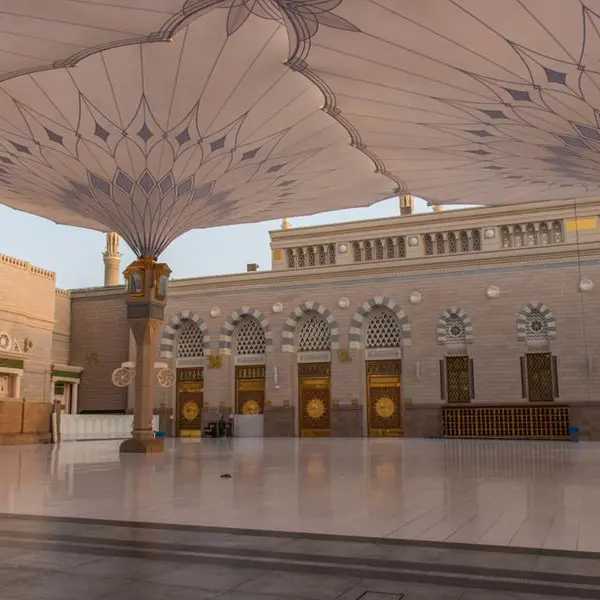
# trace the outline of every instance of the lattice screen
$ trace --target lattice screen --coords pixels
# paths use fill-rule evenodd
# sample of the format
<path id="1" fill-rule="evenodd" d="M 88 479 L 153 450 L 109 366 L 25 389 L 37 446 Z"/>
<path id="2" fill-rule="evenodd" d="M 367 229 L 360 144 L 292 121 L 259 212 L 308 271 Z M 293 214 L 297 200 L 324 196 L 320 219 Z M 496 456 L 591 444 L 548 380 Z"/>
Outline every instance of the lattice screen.
<path id="1" fill-rule="evenodd" d="M 467 341 L 466 330 L 463 320 L 456 314 L 451 314 L 446 321 L 446 329 L 445 333 L 446 339 L 446 344 L 450 346 L 465 345 Z"/>
<path id="2" fill-rule="evenodd" d="M 266 351 L 266 343 L 264 330 L 258 320 L 251 316 L 247 316 L 238 324 L 235 337 L 236 355 L 253 355 L 264 354 Z"/>
<path id="3" fill-rule="evenodd" d="M 548 325 L 546 317 L 541 313 L 539 309 L 533 308 L 526 317 L 526 343 L 529 345 L 533 345 L 538 346 L 547 344 L 549 342 Z"/>
<path id="4" fill-rule="evenodd" d="M 298 333 L 298 352 L 308 352 L 329 351 L 331 346 L 330 329 L 328 324 L 319 314 L 314 314 L 305 319 L 300 325 Z"/>
<path id="5" fill-rule="evenodd" d="M 187 321 L 181 330 L 178 341 L 177 354 L 177 358 L 195 358 L 203 356 L 203 333 L 193 321 Z"/>
<path id="6" fill-rule="evenodd" d="M 401 330 L 396 316 L 389 312 L 381 310 L 375 313 L 369 321 L 367 325 L 365 346 L 367 349 L 388 348 L 396 348 L 401 346 Z"/>

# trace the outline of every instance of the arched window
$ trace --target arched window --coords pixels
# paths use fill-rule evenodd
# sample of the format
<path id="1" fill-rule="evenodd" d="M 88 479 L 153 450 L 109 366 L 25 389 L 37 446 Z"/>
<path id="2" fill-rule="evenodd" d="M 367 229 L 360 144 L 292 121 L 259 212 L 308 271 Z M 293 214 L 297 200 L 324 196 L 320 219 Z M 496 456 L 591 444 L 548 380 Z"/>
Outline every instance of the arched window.
<path id="1" fill-rule="evenodd" d="M 177 351 L 177 358 L 196 358 L 203 357 L 204 354 L 203 349 L 203 333 L 194 321 L 187 321 L 181 330 L 178 340 Z"/>
<path id="2" fill-rule="evenodd" d="M 328 247 L 328 262 L 331 266 L 336 264 L 336 254 L 335 245 L 331 243 Z"/>
<path id="3" fill-rule="evenodd" d="M 444 254 L 445 252 L 445 241 L 442 233 L 437 233 L 435 237 L 436 245 L 436 253 L 439 254 Z"/>
<path id="4" fill-rule="evenodd" d="M 467 335 L 465 323 L 458 314 L 451 314 L 447 319 L 445 325 L 446 346 L 451 347 L 462 347 L 466 345 L 467 341 Z"/>
<path id="5" fill-rule="evenodd" d="M 375 241 L 375 252 L 376 260 L 383 260 L 384 258 L 384 249 L 381 239 L 380 241 L 379 239 Z"/>
<path id="6" fill-rule="evenodd" d="M 325 319 L 318 314 L 314 313 L 310 313 L 299 323 L 298 336 L 298 352 L 316 352 L 329 351 L 331 347 L 331 334 L 329 325 Z"/>
<path id="7" fill-rule="evenodd" d="M 469 240 L 468 233 L 465 231 L 461 231 L 459 235 L 460 243 L 460 251 L 463 252 L 468 252 L 469 250 Z"/>
<path id="8" fill-rule="evenodd" d="M 501 230 L 501 234 L 502 248 L 510 248 L 511 246 L 510 230 L 507 226 L 503 226 Z"/>
<path id="9" fill-rule="evenodd" d="M 265 353 L 266 349 L 266 340 L 264 331 L 259 321 L 254 317 L 247 315 L 239 322 L 236 328 L 235 335 L 235 345 L 236 355 L 260 355 Z"/>
<path id="10" fill-rule="evenodd" d="M 522 229 L 520 225 L 515 225 L 513 229 L 513 246 L 518 248 L 523 246 L 523 233 Z"/>
<path id="11" fill-rule="evenodd" d="M 525 337 L 527 346 L 534 347 L 547 346 L 549 342 L 549 334 L 547 318 L 538 308 L 531 308 L 531 309 L 526 318 Z"/>
<path id="12" fill-rule="evenodd" d="M 448 243 L 449 253 L 456 253 L 458 250 L 458 248 L 456 236 L 454 232 L 450 232 L 449 234 L 448 232 Z"/>
<path id="13" fill-rule="evenodd" d="M 395 253 L 394 244 L 393 240 L 388 238 L 387 240 L 386 238 L 386 255 L 387 259 L 392 259 L 395 257 Z"/>
<path id="14" fill-rule="evenodd" d="M 373 316 L 368 320 L 365 336 L 365 349 L 399 348 L 401 345 L 401 329 L 396 315 L 387 310 L 380 309 L 373 312 Z"/>
<path id="15" fill-rule="evenodd" d="M 527 244 L 528 246 L 532 246 L 537 245 L 537 235 L 534 224 L 530 223 L 526 225 L 526 238 Z"/>
<path id="16" fill-rule="evenodd" d="M 433 255 L 433 240 L 431 235 L 429 234 L 425 234 L 424 237 L 424 243 L 425 255 Z"/>
<path id="17" fill-rule="evenodd" d="M 353 251 L 354 261 L 357 262 L 361 262 L 362 258 L 361 251 L 360 243 L 358 242 L 353 242 L 352 247 L 353 245 Z"/>
<path id="18" fill-rule="evenodd" d="M 373 259 L 373 250 L 370 241 L 366 241 L 365 240 L 364 245 L 365 261 L 369 261 Z"/>
<path id="19" fill-rule="evenodd" d="M 287 258 L 288 268 L 294 268 L 295 266 L 295 260 L 294 253 L 292 249 L 287 249 L 286 254 L 287 252 Z"/>
<path id="20" fill-rule="evenodd" d="M 309 247 L 307 250 L 308 262 L 308 266 L 316 266 L 316 258 L 315 251 L 313 247 Z"/>
<path id="21" fill-rule="evenodd" d="M 543 245 L 548 245 L 550 242 L 550 235 L 548 226 L 546 222 L 542 222 L 539 224 L 539 228 L 540 244 Z"/>
<path id="22" fill-rule="evenodd" d="M 482 247 L 481 240 L 481 233 L 479 229 L 475 229 L 471 231 L 472 241 L 472 247 L 473 251 L 481 251 Z"/>
<path id="23" fill-rule="evenodd" d="M 319 266 L 323 266 L 326 265 L 326 255 L 325 250 L 323 246 L 318 246 L 317 252 L 318 258 L 318 262 Z"/>
<path id="24" fill-rule="evenodd" d="M 552 225 L 552 240 L 554 244 L 558 244 L 563 242 L 563 236 L 562 225 L 560 221 L 554 221 Z"/>
<path id="25" fill-rule="evenodd" d="M 306 266 L 306 261 L 304 251 L 302 248 L 298 248 L 297 251 L 297 257 L 298 267 L 302 268 Z"/>
<path id="26" fill-rule="evenodd" d="M 400 236 L 397 240 L 398 248 L 398 258 L 402 258 L 406 257 L 406 245 L 405 238 Z"/>

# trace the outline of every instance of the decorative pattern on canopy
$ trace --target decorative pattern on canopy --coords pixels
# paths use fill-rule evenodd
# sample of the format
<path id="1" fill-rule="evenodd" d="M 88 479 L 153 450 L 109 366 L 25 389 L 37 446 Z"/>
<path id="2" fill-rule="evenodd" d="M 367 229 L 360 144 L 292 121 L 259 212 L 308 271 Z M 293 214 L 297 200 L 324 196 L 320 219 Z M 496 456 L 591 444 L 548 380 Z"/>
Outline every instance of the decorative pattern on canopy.
<path id="1" fill-rule="evenodd" d="M 97 0 L 93 3 L 64 0 L 33 0 L 2 12 L 3 43 L 0 52 L 0 183 L 3 203 L 59 222 L 119 232 L 137 254 L 158 255 L 173 239 L 190 229 L 305 214 L 368 204 L 398 193 L 414 193 L 433 203 L 493 204 L 593 196 L 600 192 L 600 0 L 504 0 L 501 7 L 493 0 L 194 0 Z"/>

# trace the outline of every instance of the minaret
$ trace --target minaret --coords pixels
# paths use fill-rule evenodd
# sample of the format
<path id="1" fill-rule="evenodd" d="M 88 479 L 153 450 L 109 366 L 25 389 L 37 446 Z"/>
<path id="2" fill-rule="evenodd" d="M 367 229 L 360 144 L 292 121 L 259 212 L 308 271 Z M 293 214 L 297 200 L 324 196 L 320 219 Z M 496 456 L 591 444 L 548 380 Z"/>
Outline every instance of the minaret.
<path id="1" fill-rule="evenodd" d="M 282 221 L 281 228 L 283 230 L 287 230 L 291 229 L 291 223 L 289 219 L 288 218 L 284 218 Z"/>
<path id="2" fill-rule="evenodd" d="M 400 213 L 402 216 L 407 215 L 411 215 L 414 210 L 414 201 L 412 195 L 404 195 L 400 197 Z"/>
<path id="3" fill-rule="evenodd" d="M 106 248 L 103 254 L 105 268 L 104 279 L 104 283 L 105 287 L 115 286 L 119 286 L 119 274 L 121 259 L 121 255 L 119 252 L 119 238 L 117 233 L 113 232 L 108 232 L 106 235 Z"/>

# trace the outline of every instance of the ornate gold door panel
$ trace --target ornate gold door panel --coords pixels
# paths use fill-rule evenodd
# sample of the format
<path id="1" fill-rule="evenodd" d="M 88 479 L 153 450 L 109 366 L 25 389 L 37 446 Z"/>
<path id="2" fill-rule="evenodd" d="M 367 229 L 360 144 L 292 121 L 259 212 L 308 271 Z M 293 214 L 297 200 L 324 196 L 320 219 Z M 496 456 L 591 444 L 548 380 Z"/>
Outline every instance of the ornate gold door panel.
<path id="1" fill-rule="evenodd" d="M 266 372 L 264 364 L 263 366 L 240 366 L 236 367 L 236 414 L 262 414 L 264 409 L 265 397 L 265 378 Z"/>
<path id="2" fill-rule="evenodd" d="M 388 361 L 367 361 L 367 394 L 368 428 L 369 436 L 384 437 L 397 437 L 403 435 L 403 404 L 401 392 L 401 360 L 390 360 Z"/>
<path id="3" fill-rule="evenodd" d="M 299 423 L 300 437 L 328 437 L 331 433 L 331 418 L 330 369 L 330 363 L 303 363 L 298 365 L 299 371 L 299 404 L 300 408 Z"/>
<path id="4" fill-rule="evenodd" d="M 202 428 L 203 387 L 203 367 L 195 367 L 193 368 L 183 368 L 177 369 L 177 393 L 178 435 L 181 437 L 200 437 Z"/>

